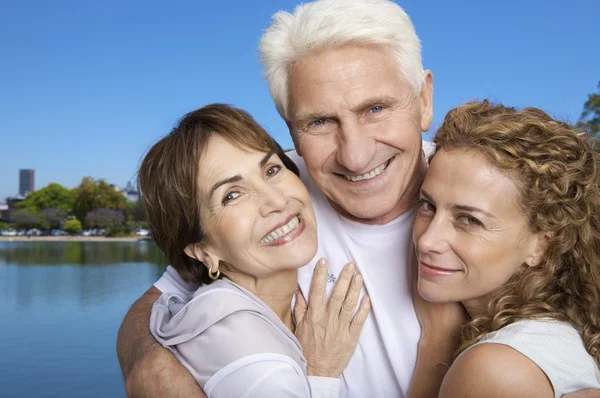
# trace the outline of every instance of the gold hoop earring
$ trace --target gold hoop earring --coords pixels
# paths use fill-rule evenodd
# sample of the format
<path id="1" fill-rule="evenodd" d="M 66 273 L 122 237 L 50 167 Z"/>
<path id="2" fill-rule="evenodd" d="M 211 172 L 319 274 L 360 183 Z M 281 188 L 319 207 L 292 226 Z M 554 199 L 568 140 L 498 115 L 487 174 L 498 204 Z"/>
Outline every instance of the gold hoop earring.
<path id="1" fill-rule="evenodd" d="M 220 276 L 220 271 L 221 270 L 217 269 L 216 273 L 213 273 L 209 268 L 208 275 L 211 280 L 215 280 L 219 278 Z"/>

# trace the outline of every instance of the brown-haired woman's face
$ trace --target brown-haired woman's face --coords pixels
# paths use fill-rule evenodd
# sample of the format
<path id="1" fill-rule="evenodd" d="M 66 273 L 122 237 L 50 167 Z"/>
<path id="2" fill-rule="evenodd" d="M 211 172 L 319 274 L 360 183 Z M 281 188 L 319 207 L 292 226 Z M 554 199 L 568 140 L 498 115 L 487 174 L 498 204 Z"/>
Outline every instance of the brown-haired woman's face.
<path id="1" fill-rule="evenodd" d="M 419 262 L 419 292 L 428 301 L 439 302 L 462 301 L 469 307 L 469 302 L 479 308 L 486 304 L 487 296 L 508 281 L 523 264 L 539 263 L 540 235 L 530 231 L 527 218 L 518 204 L 518 188 L 513 181 L 491 165 L 483 156 L 471 151 L 458 149 L 449 151 L 441 150 L 432 158 L 420 195 L 421 202 L 413 229 L 413 236 Z"/>
<path id="2" fill-rule="evenodd" d="M 220 136 L 212 136 L 202 156 L 199 165 L 198 184 L 201 224 L 207 234 L 200 245 L 211 258 L 212 268 L 216 270 L 217 261 L 221 263 L 220 270 L 228 275 L 237 274 L 261 278 L 284 269 L 298 268 L 308 263 L 314 256 L 317 248 L 316 223 L 308 191 L 298 177 L 286 168 L 277 154 L 242 150 Z"/>

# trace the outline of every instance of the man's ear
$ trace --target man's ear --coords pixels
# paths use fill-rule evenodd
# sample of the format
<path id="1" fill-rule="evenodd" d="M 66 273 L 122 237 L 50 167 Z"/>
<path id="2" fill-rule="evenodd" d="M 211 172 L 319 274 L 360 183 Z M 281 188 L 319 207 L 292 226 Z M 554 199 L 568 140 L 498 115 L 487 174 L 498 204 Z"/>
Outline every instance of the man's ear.
<path id="1" fill-rule="evenodd" d="M 419 98 L 420 102 L 421 116 L 421 125 L 420 127 L 422 132 L 428 131 L 431 125 L 433 118 L 433 94 L 434 90 L 433 85 L 433 73 L 429 70 L 424 70 L 425 78 L 421 92 Z"/>
<path id="2" fill-rule="evenodd" d="M 184 251 L 186 255 L 203 263 L 209 272 L 216 273 L 219 267 L 220 258 L 210 250 L 202 243 L 189 244 L 189 245 L 185 247 Z"/>
<path id="3" fill-rule="evenodd" d="M 527 265 L 532 267 L 537 266 L 542 263 L 542 261 L 545 256 L 549 246 L 550 242 L 554 235 L 554 232 L 541 232 L 538 236 L 535 243 L 531 253 L 528 257 L 526 261 Z"/>

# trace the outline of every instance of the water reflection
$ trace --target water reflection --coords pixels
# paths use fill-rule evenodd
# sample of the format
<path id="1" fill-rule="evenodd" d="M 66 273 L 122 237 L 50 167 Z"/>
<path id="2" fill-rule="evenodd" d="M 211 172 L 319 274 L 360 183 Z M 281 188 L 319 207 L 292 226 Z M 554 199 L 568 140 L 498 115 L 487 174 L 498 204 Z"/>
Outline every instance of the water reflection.
<path id="1" fill-rule="evenodd" d="M 121 321 L 130 306 L 164 271 L 166 260 L 153 242 L 0 242 L 0 318 L 3 324 L 0 333 L 0 381 L 2 397 L 124 397 L 123 384 L 115 352 L 116 334 Z"/>
<path id="2" fill-rule="evenodd" d="M 146 262 L 158 265 L 164 265 L 166 260 L 163 254 L 152 241 L 143 240 L 135 242 L 5 242 L 0 242 L 0 264 L 29 265 L 104 265 L 109 264 Z"/>

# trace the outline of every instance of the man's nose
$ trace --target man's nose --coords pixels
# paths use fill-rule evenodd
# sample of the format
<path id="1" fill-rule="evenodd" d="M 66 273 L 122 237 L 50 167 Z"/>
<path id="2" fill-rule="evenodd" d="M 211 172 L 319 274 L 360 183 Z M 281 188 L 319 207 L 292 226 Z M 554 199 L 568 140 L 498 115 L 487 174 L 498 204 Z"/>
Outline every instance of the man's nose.
<path id="1" fill-rule="evenodd" d="M 371 164 L 376 152 L 376 144 L 375 140 L 369 133 L 368 128 L 357 121 L 352 120 L 340 123 L 338 137 L 338 146 L 336 156 L 337 162 L 351 172 L 356 173 L 363 173 L 370 172 L 366 168 L 370 166 L 376 166 Z"/>

